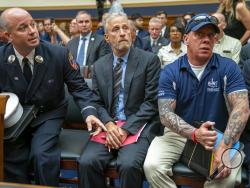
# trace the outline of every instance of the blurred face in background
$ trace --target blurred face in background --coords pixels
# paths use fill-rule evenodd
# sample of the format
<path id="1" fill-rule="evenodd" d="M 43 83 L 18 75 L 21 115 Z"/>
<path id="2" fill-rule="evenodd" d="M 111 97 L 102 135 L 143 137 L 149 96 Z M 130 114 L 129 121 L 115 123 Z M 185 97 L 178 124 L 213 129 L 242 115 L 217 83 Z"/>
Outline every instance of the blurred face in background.
<path id="1" fill-rule="evenodd" d="M 52 24 L 50 19 L 45 19 L 44 22 L 44 31 L 48 33 L 51 33 L 52 31 Z"/>
<path id="2" fill-rule="evenodd" d="M 157 39 L 159 38 L 161 33 L 162 25 L 160 22 L 153 22 L 149 23 L 149 25 L 148 30 L 152 39 Z"/>
<path id="3" fill-rule="evenodd" d="M 44 26 L 42 22 L 38 22 L 37 27 L 37 28 L 39 32 L 43 32 L 44 30 Z"/>
<path id="4" fill-rule="evenodd" d="M 82 35 L 86 35 L 92 31 L 92 25 L 91 16 L 85 13 L 84 14 L 80 14 L 76 16 L 76 20 L 78 27 L 79 31 Z"/>
<path id="5" fill-rule="evenodd" d="M 134 24 L 135 22 L 135 26 L 139 29 L 142 29 L 143 27 L 143 21 L 144 23 L 143 18 L 139 17 L 140 18 L 135 19 Z"/>
<path id="6" fill-rule="evenodd" d="M 76 19 L 74 19 L 70 22 L 69 29 L 70 35 L 75 35 L 79 33 L 78 25 Z"/>
<path id="7" fill-rule="evenodd" d="M 165 26 L 167 23 L 167 16 L 166 15 L 162 13 L 162 14 L 157 15 L 156 17 L 160 19 L 163 26 Z"/>
<path id="8" fill-rule="evenodd" d="M 183 35 L 182 34 L 178 29 L 176 26 L 171 26 L 170 28 L 169 35 L 170 41 L 174 43 L 181 43 Z"/>

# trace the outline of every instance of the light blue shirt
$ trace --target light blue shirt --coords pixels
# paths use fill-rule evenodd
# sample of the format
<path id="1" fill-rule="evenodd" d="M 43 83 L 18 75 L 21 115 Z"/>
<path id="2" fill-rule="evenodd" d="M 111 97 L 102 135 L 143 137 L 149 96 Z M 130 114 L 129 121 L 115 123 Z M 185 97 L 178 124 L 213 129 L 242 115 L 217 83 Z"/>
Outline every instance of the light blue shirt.
<path id="1" fill-rule="evenodd" d="M 125 122 L 126 118 L 124 110 L 124 87 L 125 75 L 126 69 L 128 58 L 129 53 L 130 49 L 123 57 L 120 57 L 123 59 L 122 66 L 122 75 L 121 86 L 118 98 L 118 102 L 116 108 L 115 115 L 116 113 L 116 119 L 120 120 L 124 120 Z M 113 65 L 113 69 L 114 69 L 117 63 L 117 61 L 119 57 L 115 56 L 115 54 L 113 54 L 114 58 Z"/>

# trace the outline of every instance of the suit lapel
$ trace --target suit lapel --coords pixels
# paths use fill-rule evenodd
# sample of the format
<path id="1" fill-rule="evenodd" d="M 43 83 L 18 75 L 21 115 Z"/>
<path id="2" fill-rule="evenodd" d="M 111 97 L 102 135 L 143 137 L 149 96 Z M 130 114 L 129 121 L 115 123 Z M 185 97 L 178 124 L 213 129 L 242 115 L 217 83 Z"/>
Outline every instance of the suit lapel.
<path id="1" fill-rule="evenodd" d="M 74 56 L 76 60 L 77 58 L 77 54 L 78 56 L 77 51 L 78 53 L 78 49 L 80 37 L 79 35 L 75 40 L 73 38 L 74 42 L 72 40 L 73 45 L 72 43 L 72 48 L 73 48 L 71 53 L 73 53 L 73 58 Z"/>
<path id="2" fill-rule="evenodd" d="M 124 87 L 124 102 L 125 106 L 128 98 L 128 95 L 132 80 L 137 67 L 139 62 L 135 53 L 136 48 L 131 48 L 130 51 L 127 64 L 125 76 Z"/>
<path id="3" fill-rule="evenodd" d="M 36 91 L 42 80 L 43 79 L 47 69 L 47 62 L 48 62 L 46 58 L 42 52 L 41 47 L 41 43 L 35 50 L 34 65 L 33 76 L 31 82 L 29 86 L 26 95 L 26 99 L 27 97 L 31 98 L 35 91 Z M 38 60 L 40 57 L 40 61 Z M 41 60 L 42 58 L 42 62 Z"/>
<path id="4" fill-rule="evenodd" d="M 92 33 L 89 39 L 89 42 L 87 50 L 86 59 L 86 65 L 88 65 L 89 60 L 88 62 L 89 55 L 93 52 L 91 52 L 93 48 L 95 40 L 96 40 L 95 36 L 96 35 Z"/>
<path id="5" fill-rule="evenodd" d="M 102 63 L 104 72 L 103 70 L 103 72 L 105 81 L 107 83 L 107 87 L 105 88 L 107 89 L 108 103 L 111 111 L 112 102 L 113 92 L 113 55 L 111 54 L 107 57 L 107 61 Z"/>

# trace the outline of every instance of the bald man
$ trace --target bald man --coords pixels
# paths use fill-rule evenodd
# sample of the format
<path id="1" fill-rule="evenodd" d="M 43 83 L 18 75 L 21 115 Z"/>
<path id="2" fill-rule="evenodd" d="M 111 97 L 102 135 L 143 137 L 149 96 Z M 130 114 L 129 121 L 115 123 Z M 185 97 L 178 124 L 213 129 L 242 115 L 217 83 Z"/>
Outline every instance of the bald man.
<path id="1" fill-rule="evenodd" d="M 58 186 L 59 182 L 60 160 L 60 149 L 58 143 L 59 135 L 67 109 L 67 102 L 64 91 L 64 83 L 66 83 L 69 91 L 77 101 L 76 101 L 81 110 L 84 121 L 88 124 L 89 130 L 92 130 L 92 123 L 97 125 L 104 126 L 96 117 L 97 112 L 93 100 L 95 97 L 80 74 L 79 67 L 71 55 L 66 48 L 52 45 L 52 44 L 40 41 L 38 32 L 35 22 L 29 13 L 23 9 L 19 8 L 11 8 L 4 11 L 1 16 L 5 28 L 10 38 L 11 42 L 0 49 L 0 91 L 11 92 L 17 95 L 22 105 L 35 105 L 38 110 L 37 116 L 18 138 L 12 142 L 5 141 L 4 146 L 4 161 L 5 181 L 24 183 L 29 183 L 28 172 L 28 165 L 32 165 L 34 170 L 35 180 L 37 184 L 54 186 Z"/>
<path id="2" fill-rule="evenodd" d="M 221 56 L 229 58 L 233 60 L 238 64 L 240 60 L 240 56 L 241 46 L 242 48 L 241 42 L 237 39 L 229 36 L 224 33 L 224 29 L 226 28 L 226 21 L 224 15 L 221 13 L 214 13 L 212 16 L 216 17 L 218 21 L 218 26 L 220 30 L 220 32 L 217 36 L 217 41 L 214 46 L 213 52 L 220 54 Z"/>

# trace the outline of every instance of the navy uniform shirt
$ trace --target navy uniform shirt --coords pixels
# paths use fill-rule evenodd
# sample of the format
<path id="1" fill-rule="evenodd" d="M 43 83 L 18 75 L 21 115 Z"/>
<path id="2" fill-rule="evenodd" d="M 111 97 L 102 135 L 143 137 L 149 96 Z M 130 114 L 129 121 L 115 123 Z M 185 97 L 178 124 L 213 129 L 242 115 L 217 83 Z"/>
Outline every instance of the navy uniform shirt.
<path id="1" fill-rule="evenodd" d="M 217 54 L 213 54 L 204 71 L 200 81 L 197 78 L 188 62 L 187 55 L 181 57 L 173 63 L 166 66 L 161 73 L 159 82 L 158 99 L 176 99 L 176 106 L 175 113 L 185 120 L 188 123 L 192 125 L 194 121 L 214 121 L 216 128 L 224 132 L 228 119 L 228 113 L 223 92 L 225 91 L 226 95 L 233 92 L 241 90 L 247 90 L 239 67 L 231 59 L 225 58 Z"/>

